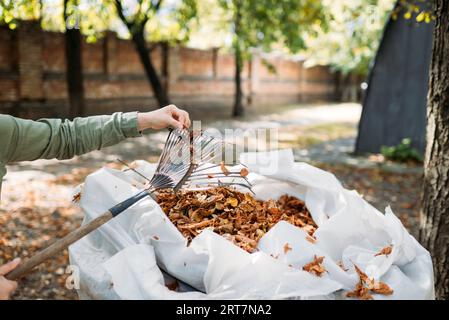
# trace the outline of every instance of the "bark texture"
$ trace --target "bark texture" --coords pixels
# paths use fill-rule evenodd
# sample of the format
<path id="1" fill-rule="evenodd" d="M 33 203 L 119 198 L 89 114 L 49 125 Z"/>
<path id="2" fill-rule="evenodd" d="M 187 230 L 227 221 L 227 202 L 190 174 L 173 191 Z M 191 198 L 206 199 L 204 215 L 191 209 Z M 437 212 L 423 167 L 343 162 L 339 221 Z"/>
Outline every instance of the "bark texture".
<path id="1" fill-rule="evenodd" d="M 425 175 L 423 189 L 423 206 L 421 215 L 420 238 L 421 243 L 430 251 L 433 259 L 435 275 L 436 295 L 437 299 L 449 299 L 449 0 L 435 0 L 435 8 L 436 22 L 434 34 L 434 40 L 429 85 L 427 119 L 427 145 L 425 159 Z"/>
<path id="2" fill-rule="evenodd" d="M 241 22 L 240 1 L 235 1 L 236 9 L 234 27 L 235 36 L 234 43 L 235 67 L 235 97 L 233 109 L 233 117 L 244 116 L 243 99 L 243 94 L 241 77 L 243 62 L 242 54 L 239 39 L 240 26 Z"/>
<path id="3" fill-rule="evenodd" d="M 79 26 L 75 26 L 71 28 L 67 25 L 69 16 L 68 17 L 67 10 L 68 0 L 64 0 L 63 16 L 66 23 L 65 38 L 66 77 L 69 102 L 69 116 L 72 118 L 85 115 L 85 104 L 84 83 L 82 65 L 82 38 Z"/>
<path id="4" fill-rule="evenodd" d="M 134 43 L 140 59 L 145 71 L 147 78 L 150 83 L 151 87 L 160 107 L 163 107 L 171 103 L 170 102 L 167 93 L 161 82 L 158 74 L 151 59 L 149 50 L 148 50 L 144 36 L 144 30 L 140 30 L 132 34 L 132 40 Z"/>

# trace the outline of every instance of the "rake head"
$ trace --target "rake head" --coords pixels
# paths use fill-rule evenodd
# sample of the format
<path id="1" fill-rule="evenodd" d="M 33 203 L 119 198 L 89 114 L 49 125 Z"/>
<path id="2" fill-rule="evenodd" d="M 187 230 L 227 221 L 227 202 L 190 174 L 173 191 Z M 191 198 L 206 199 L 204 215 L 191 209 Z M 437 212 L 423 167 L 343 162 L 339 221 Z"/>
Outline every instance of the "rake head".
<path id="1" fill-rule="evenodd" d="M 180 189 L 201 189 L 222 186 L 238 186 L 243 187 L 252 192 L 251 188 L 252 186 L 244 174 L 243 176 L 240 171 L 233 172 L 226 169 L 221 161 L 224 147 L 224 142 L 221 140 L 203 133 L 204 132 L 194 132 L 184 129 L 177 129 L 170 131 L 158 163 L 156 171 L 151 180 L 145 177 L 134 169 L 130 169 L 143 177 L 148 181 L 147 190 L 151 193 L 161 189 L 172 189 L 176 191 Z"/>

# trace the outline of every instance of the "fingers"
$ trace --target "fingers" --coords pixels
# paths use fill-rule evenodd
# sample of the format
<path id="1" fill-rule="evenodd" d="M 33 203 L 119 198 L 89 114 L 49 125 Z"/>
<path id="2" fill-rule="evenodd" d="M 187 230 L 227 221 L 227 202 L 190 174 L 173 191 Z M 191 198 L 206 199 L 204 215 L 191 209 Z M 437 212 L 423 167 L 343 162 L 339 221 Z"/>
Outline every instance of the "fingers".
<path id="1" fill-rule="evenodd" d="M 10 281 L 1 276 L 0 277 L 0 300 L 6 300 L 10 299 L 11 294 L 17 289 L 17 282 L 13 281 Z"/>
<path id="2" fill-rule="evenodd" d="M 189 115 L 187 112 L 178 108 L 174 105 L 168 105 L 169 109 L 172 116 L 181 123 L 183 127 L 188 128 L 190 127 L 191 123 Z"/>
<path id="3" fill-rule="evenodd" d="M 168 121 L 169 126 L 170 126 L 176 129 L 182 129 L 184 128 L 183 124 L 174 118 L 169 116 Z"/>
<path id="4" fill-rule="evenodd" d="M 20 258 L 17 258 L 2 266 L 0 266 L 0 276 L 4 276 L 5 275 L 16 268 L 19 264 L 21 260 Z"/>
<path id="5" fill-rule="evenodd" d="M 21 260 L 20 258 L 17 258 L 12 261 L 4 265 L 0 266 L 0 300 L 4 300 L 9 299 L 11 295 L 17 288 L 17 282 L 13 281 L 7 280 L 4 276 L 16 268 L 19 264 Z"/>

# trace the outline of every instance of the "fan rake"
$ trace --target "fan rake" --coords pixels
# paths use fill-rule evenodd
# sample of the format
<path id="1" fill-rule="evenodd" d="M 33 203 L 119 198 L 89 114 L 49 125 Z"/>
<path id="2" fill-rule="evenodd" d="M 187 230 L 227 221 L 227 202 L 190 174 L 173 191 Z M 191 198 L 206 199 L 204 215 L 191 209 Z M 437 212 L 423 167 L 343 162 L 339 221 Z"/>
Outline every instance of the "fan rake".
<path id="1" fill-rule="evenodd" d="M 147 181 L 145 188 L 133 196 L 116 205 L 98 217 L 80 227 L 41 251 L 21 264 L 5 276 L 10 280 L 17 280 L 26 274 L 38 265 L 62 251 L 75 242 L 101 226 L 141 200 L 149 196 L 155 198 L 156 190 L 167 189 L 177 190 L 184 189 L 206 188 L 220 186 L 237 186 L 245 188 L 252 192 L 250 183 L 246 177 L 237 172 L 227 170 L 217 171 L 217 169 L 223 168 L 223 163 L 217 164 L 217 160 L 221 160 L 224 144 L 222 140 L 207 135 L 202 132 L 192 132 L 185 129 L 170 131 L 159 160 L 157 168 L 152 178 L 148 178 L 136 170 L 128 167 Z"/>

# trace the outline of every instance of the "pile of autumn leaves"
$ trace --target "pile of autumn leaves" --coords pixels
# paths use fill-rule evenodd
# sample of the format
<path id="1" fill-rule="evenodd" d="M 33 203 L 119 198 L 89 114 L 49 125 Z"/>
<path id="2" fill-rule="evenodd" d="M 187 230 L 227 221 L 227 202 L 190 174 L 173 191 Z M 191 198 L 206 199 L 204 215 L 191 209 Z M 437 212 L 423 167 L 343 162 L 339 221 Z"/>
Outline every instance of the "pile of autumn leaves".
<path id="1" fill-rule="evenodd" d="M 175 193 L 170 190 L 165 190 L 158 193 L 157 200 L 163 210 L 179 230 L 189 241 L 206 228 L 213 228 L 213 231 L 223 236 L 248 252 L 254 252 L 260 238 L 278 222 L 284 220 L 307 231 L 309 235 L 309 241 L 316 241 L 312 236 L 317 227 L 302 200 L 285 195 L 278 200 L 261 201 L 256 199 L 250 194 L 245 194 L 229 188 L 219 187 L 197 191 L 182 191 Z"/>
<path id="2" fill-rule="evenodd" d="M 190 241 L 204 229 L 209 228 L 248 252 L 253 252 L 257 250 L 257 244 L 260 238 L 266 233 L 278 222 L 283 220 L 305 230 L 308 234 L 307 240 L 312 243 L 317 242 L 313 235 L 317 227 L 303 201 L 295 197 L 283 195 L 276 201 L 272 200 L 264 201 L 258 200 L 248 193 L 243 193 L 230 188 L 218 187 L 202 190 L 185 190 L 176 193 L 170 190 L 163 190 L 158 193 L 157 201 L 165 213 L 183 235 Z M 366 300 L 373 299 L 372 294 L 392 295 L 393 291 L 387 284 L 370 278 L 355 265 L 354 266 L 360 279 L 354 290 L 347 293 L 347 296 Z M 311 262 L 303 266 L 303 270 L 320 277 L 327 272 L 323 265 L 324 257 L 315 257 Z M 381 250 L 377 255 L 387 255 L 391 253 L 391 246 Z M 292 249 L 287 242 L 284 246 L 285 254 Z M 346 271 L 341 263 L 341 268 Z"/>

